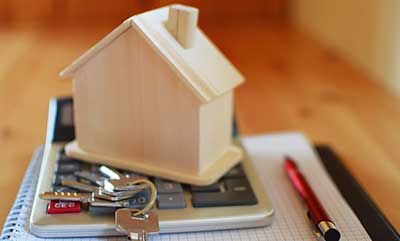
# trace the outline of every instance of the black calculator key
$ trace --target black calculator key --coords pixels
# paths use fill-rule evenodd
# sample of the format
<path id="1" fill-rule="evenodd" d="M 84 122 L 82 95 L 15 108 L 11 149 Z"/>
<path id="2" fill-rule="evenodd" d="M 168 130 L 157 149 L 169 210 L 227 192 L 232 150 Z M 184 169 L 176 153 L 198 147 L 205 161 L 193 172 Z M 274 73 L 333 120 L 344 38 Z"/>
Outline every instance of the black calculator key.
<path id="1" fill-rule="evenodd" d="M 226 189 L 225 192 L 192 192 L 192 203 L 194 207 L 213 207 L 224 206 L 247 205 L 253 205 L 257 204 L 257 200 L 255 196 L 247 179 L 243 178 L 237 178 L 233 179 L 225 179 L 225 185 Z"/>
<path id="2" fill-rule="evenodd" d="M 250 191 L 252 190 L 249 183 L 248 183 L 247 179 L 243 178 L 240 178 L 236 179 L 227 179 L 225 180 L 225 184 L 227 191 L 240 192 Z"/>
<path id="3" fill-rule="evenodd" d="M 99 168 L 100 170 L 101 165 L 93 164 L 91 164 L 89 168 L 89 171 L 93 173 L 100 174 Z"/>
<path id="4" fill-rule="evenodd" d="M 62 182 L 62 181 L 66 180 L 71 181 L 78 181 L 78 177 L 73 174 L 57 174 L 55 177 L 53 185 L 57 186 L 61 186 Z"/>
<path id="5" fill-rule="evenodd" d="M 112 207 L 105 207 L 95 206 L 89 205 L 88 212 L 94 215 L 114 215 L 114 214 L 117 209 L 118 208 Z"/>
<path id="6" fill-rule="evenodd" d="M 71 162 L 63 162 L 58 164 L 57 167 L 57 173 L 60 174 L 71 174 L 73 173 L 81 170 L 81 164 L 82 163 L 73 161 Z"/>
<path id="7" fill-rule="evenodd" d="M 176 182 L 168 181 L 156 178 L 155 183 L 158 193 L 162 194 L 169 193 L 183 193 L 183 189 L 181 184 Z"/>
<path id="8" fill-rule="evenodd" d="M 59 163 L 63 163 L 78 162 L 82 162 L 78 160 L 70 157 L 65 154 L 65 152 L 61 152 L 63 153 L 59 153 L 57 157 L 58 164 Z"/>
<path id="9" fill-rule="evenodd" d="M 230 170 L 224 175 L 224 178 L 241 178 L 245 177 L 245 174 L 243 169 L 241 165 L 240 164 L 234 167 Z"/>
<path id="10" fill-rule="evenodd" d="M 227 191 L 229 192 L 224 192 L 196 193 L 192 193 L 192 203 L 193 207 L 197 208 L 204 207 L 217 207 L 226 206 L 249 205 L 253 205 L 257 204 L 257 200 L 252 191 L 239 192 Z"/>
<path id="11" fill-rule="evenodd" d="M 186 207 L 185 196 L 184 198 L 184 193 L 172 193 L 168 194 L 159 194 L 157 198 L 158 206 L 159 209 L 181 209 Z"/>
<path id="12" fill-rule="evenodd" d="M 223 185 L 224 184 L 220 182 L 216 182 L 216 183 L 206 186 L 191 186 L 191 191 L 194 192 L 220 192 Z"/>

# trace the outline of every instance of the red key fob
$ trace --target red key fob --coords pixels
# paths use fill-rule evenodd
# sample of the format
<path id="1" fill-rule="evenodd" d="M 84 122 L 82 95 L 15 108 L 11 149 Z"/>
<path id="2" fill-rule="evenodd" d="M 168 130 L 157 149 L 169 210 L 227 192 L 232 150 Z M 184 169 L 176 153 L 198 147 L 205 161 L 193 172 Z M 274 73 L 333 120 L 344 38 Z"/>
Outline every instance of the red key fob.
<path id="1" fill-rule="evenodd" d="M 81 203 L 77 201 L 73 201 L 55 200 L 51 200 L 49 204 L 47 212 L 49 213 L 47 214 L 53 214 L 72 213 L 79 213 L 81 210 Z"/>

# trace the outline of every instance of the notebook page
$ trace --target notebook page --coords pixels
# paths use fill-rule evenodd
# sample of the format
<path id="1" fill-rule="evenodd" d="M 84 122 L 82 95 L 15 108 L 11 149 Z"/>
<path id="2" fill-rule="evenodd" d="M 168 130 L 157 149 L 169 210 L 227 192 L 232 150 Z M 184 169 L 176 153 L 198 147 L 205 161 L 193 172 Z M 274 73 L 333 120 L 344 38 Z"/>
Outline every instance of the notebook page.
<path id="1" fill-rule="evenodd" d="M 331 215 L 342 235 L 341 241 L 352 241 L 371 240 L 353 212 L 341 195 L 325 170 L 311 146 L 302 134 L 280 134 L 278 135 L 264 135 L 248 137 L 243 139 L 244 144 L 258 171 L 264 185 L 274 205 L 275 215 L 273 224 L 269 227 L 249 229 L 173 234 L 150 236 L 148 240 L 161 241 L 198 241 L 202 240 L 213 241 L 237 241 L 254 240 L 259 241 L 264 240 L 268 241 L 283 240 L 287 241 L 316 240 L 305 216 L 305 208 L 300 198 L 286 176 L 283 166 L 283 155 L 289 155 L 296 159 L 299 166 L 330 215 Z M 42 239 L 32 236 L 26 229 L 14 240 L 39 241 L 52 239 Z M 79 241 L 116 240 L 127 240 L 123 238 L 86 238 L 64 239 L 53 239 L 60 241 L 74 240 Z"/>
<path id="2" fill-rule="evenodd" d="M 284 162 L 283 156 L 288 155 L 294 158 L 299 167 L 324 206 L 341 232 L 342 236 L 341 240 L 371 240 L 367 233 L 350 207 L 343 198 L 321 163 L 308 140 L 301 134 L 283 134 L 278 135 L 257 136 L 245 138 L 244 144 L 252 159 L 271 198 L 276 212 L 274 222 L 270 230 L 276 239 L 270 240 L 315 240 L 315 236 L 312 232 L 305 213 L 305 207 L 300 197 L 292 185 L 287 177 L 283 166 Z M 268 228 L 265 228 L 265 232 L 268 232 Z"/>

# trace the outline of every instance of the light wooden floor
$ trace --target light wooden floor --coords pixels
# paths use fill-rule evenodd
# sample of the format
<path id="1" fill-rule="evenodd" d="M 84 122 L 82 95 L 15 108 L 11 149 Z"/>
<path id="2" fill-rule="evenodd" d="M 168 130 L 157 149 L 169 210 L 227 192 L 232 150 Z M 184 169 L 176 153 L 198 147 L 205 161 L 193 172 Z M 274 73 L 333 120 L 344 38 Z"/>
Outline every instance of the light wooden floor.
<path id="1" fill-rule="evenodd" d="M 400 230 L 400 136 L 400 102 L 358 70 L 352 67 L 331 51 L 322 47 L 307 36 L 285 25 L 266 23 L 255 21 L 244 23 L 223 23 L 207 24 L 205 30 L 247 78 L 246 84 L 239 88 L 236 95 L 236 106 L 239 124 L 243 134 L 267 133 L 285 131 L 303 131 L 312 141 L 330 144 L 345 158 L 347 166 L 373 198 L 398 230 Z M 79 27 L 65 26 L 34 28 L 0 28 L 0 151 L 1 155 L 0 182 L 0 223 L 3 223 L 16 194 L 25 169 L 35 147 L 44 141 L 49 97 L 71 94 L 71 81 L 58 79 L 57 73 L 105 34 L 112 30 L 115 25 L 93 24 Z"/>

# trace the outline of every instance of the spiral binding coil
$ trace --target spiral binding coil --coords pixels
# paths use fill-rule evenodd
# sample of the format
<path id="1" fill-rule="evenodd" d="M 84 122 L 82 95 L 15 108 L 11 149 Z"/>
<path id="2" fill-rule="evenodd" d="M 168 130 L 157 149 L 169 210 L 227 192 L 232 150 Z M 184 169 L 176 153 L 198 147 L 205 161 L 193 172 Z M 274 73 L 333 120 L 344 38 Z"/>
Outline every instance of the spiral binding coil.
<path id="1" fill-rule="evenodd" d="M 15 202 L 7 218 L 0 236 L 0 240 L 17 240 L 20 233 L 24 232 L 24 230 L 28 224 L 27 220 L 29 217 L 30 212 L 35 190 L 36 188 L 39 170 L 42 159 L 44 147 L 42 146 L 36 150 L 34 154 L 31 162 L 27 170 Z"/>

